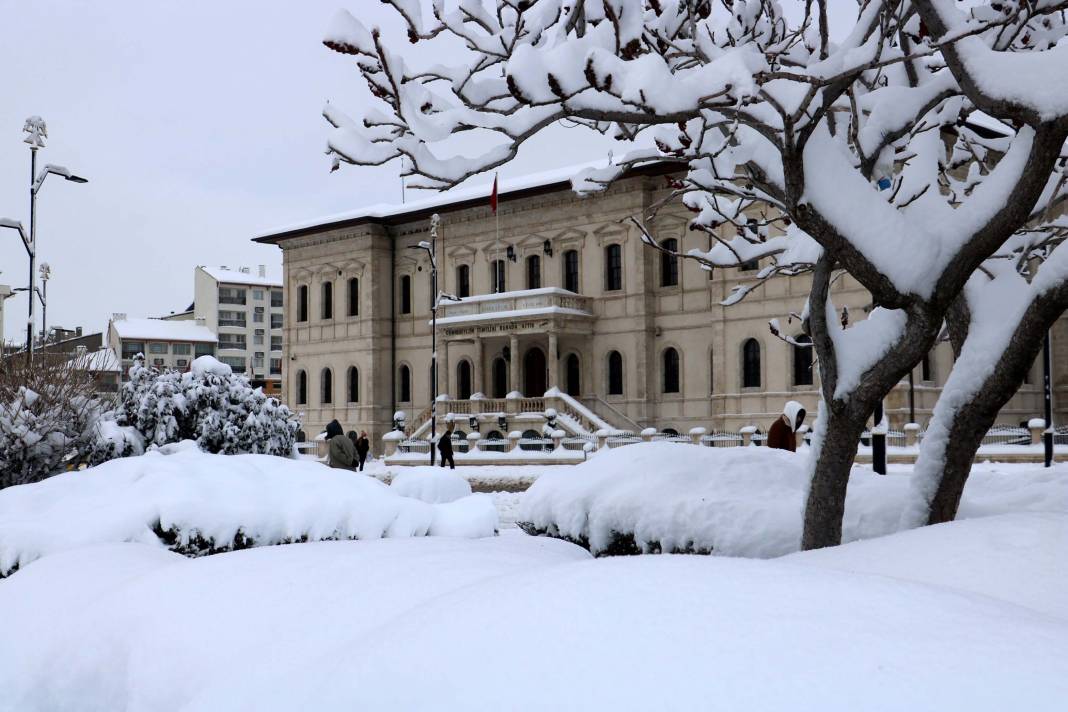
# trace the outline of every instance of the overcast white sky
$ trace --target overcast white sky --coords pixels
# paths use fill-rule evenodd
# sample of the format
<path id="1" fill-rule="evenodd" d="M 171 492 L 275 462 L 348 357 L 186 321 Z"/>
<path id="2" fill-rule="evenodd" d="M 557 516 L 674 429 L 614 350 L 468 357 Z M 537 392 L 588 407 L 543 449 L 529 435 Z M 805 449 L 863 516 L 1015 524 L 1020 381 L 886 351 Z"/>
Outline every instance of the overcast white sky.
<path id="1" fill-rule="evenodd" d="M 64 165 L 92 181 L 82 186 L 49 177 L 38 199 L 39 259 L 50 263 L 48 324 L 103 329 L 111 312 L 157 317 L 191 303 L 195 265 L 268 265 L 280 272 L 281 251 L 249 242 L 251 236 L 264 229 L 373 204 L 400 200 L 396 165 L 373 169 L 346 167 L 331 175 L 323 151 L 327 126 L 319 114 L 325 100 L 352 107 L 368 96 L 352 60 L 325 49 L 320 38 L 333 13 L 342 6 L 372 24 L 390 25 L 390 11 L 374 0 L 184 0 L 177 2 L 132 0 L 0 0 L 0 215 L 28 222 L 29 151 L 20 133 L 26 117 L 37 114 L 46 120 L 50 136 L 39 162 Z M 530 145 L 515 163 L 500 172 L 503 179 L 605 156 L 606 143 L 577 130 L 559 129 Z M 27 259 L 14 231 L 0 231 L 0 284 L 26 285 Z M 22 341 L 25 330 L 25 295 L 6 301 L 5 337 Z"/>

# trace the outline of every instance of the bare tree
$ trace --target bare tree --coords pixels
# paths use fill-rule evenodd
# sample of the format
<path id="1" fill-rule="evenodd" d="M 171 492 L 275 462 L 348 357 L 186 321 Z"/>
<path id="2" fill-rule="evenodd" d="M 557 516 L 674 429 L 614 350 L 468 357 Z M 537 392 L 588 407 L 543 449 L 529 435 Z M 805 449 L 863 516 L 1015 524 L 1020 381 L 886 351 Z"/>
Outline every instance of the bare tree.
<path id="1" fill-rule="evenodd" d="M 1068 89 L 1059 79 L 1068 58 L 1063 0 L 998 0 L 963 10 L 949 0 L 864 0 L 849 33 L 836 41 L 829 33 L 826 0 L 798 0 L 791 20 L 773 0 L 495 0 L 459 0 L 454 9 L 434 0 L 425 14 L 419 2 L 391 0 L 413 43 L 458 42 L 465 50 L 457 61 L 411 68 L 396 43 L 342 11 L 328 30 L 325 45 L 353 57 L 377 102 L 355 120 L 331 104 L 323 113 L 334 128 L 327 144 L 336 169 L 340 164 L 377 165 L 405 156 L 404 171 L 415 186 L 442 190 L 513 159 L 523 142 L 562 118 L 627 142 L 650 134 L 656 148 L 638 148 L 575 179 L 577 190 L 601 190 L 631 167 L 652 161 L 675 160 L 684 173 L 672 194 L 697 214 L 690 224 L 718 240 L 712 251 L 689 255 L 710 265 L 733 266 L 759 257 L 771 260 L 761 278 L 812 270 L 812 289 L 802 315 L 819 361 L 822 398 L 816 429 L 802 545 L 806 549 L 839 544 L 847 481 L 861 432 L 876 403 L 928 352 L 972 277 L 1026 226 L 1036 206 L 1055 189 L 1057 163 L 1068 132 Z M 871 292 L 875 306 L 867 318 L 846 328 L 838 321 L 830 286 L 844 270 Z M 984 120 L 981 113 L 1001 121 L 1008 132 L 996 163 L 982 169 L 984 147 L 967 123 Z M 442 156 L 450 136 L 476 132 L 488 147 L 476 157 Z M 1048 278 L 1032 280 L 1043 317 L 1058 310 L 1048 286 L 1064 281 L 1051 269 Z M 963 177 L 954 171 L 960 150 L 974 154 Z M 1060 263 L 1059 247 L 1039 272 Z M 639 234 L 649 215 L 636 216 Z"/>

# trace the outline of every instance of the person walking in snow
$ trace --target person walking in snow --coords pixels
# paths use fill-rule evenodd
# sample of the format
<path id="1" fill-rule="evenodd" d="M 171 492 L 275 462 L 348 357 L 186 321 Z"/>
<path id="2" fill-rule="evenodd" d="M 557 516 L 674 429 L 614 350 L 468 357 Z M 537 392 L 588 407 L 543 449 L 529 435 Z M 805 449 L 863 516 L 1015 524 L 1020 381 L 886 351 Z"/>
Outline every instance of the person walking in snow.
<path id="1" fill-rule="evenodd" d="M 355 446 L 358 458 L 359 470 L 363 471 L 364 467 L 370 448 L 369 439 L 365 430 L 361 432 Z"/>
<path id="2" fill-rule="evenodd" d="M 455 469 L 454 456 L 452 442 L 453 432 L 455 427 L 454 423 L 450 422 L 447 427 L 446 431 L 441 436 L 438 443 L 438 450 L 440 455 L 441 465 L 444 468 L 447 460 L 451 469 Z"/>
<path id="3" fill-rule="evenodd" d="M 790 400 L 786 403 L 782 415 L 769 427 L 766 443 L 768 447 L 786 450 L 793 452 L 796 450 L 796 432 L 801 426 L 806 416 L 806 412 L 804 408 L 799 402 Z"/>
<path id="4" fill-rule="evenodd" d="M 357 462 L 356 449 L 349 437 L 345 435 L 342 426 L 335 418 L 326 427 L 325 431 L 329 447 L 328 454 L 328 465 L 333 468 L 353 469 L 353 465 Z"/>

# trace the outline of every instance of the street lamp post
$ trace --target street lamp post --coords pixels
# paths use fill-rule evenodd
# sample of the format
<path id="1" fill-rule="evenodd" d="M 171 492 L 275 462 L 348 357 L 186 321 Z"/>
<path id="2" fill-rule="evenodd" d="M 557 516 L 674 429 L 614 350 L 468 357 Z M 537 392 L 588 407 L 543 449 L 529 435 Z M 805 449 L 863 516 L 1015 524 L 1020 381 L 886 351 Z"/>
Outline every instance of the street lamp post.
<path id="1" fill-rule="evenodd" d="M 48 337 L 47 326 L 47 284 L 50 278 L 50 267 L 48 263 L 42 262 L 39 268 L 39 273 L 42 284 L 42 292 L 40 295 L 42 306 L 42 343 L 46 342 Z"/>
<path id="2" fill-rule="evenodd" d="M 437 277 L 436 247 L 438 227 L 440 223 L 440 216 L 436 213 L 431 216 L 430 233 L 431 241 L 421 241 L 416 245 L 409 246 L 410 249 L 418 249 L 423 250 L 428 254 L 430 262 L 431 292 L 434 296 L 431 307 L 432 317 L 431 390 L 431 418 L 430 463 L 432 467 L 435 463 L 435 453 L 438 367 L 437 362 L 436 335 L 437 313 L 439 305 L 442 300 L 459 301 L 457 297 L 439 291 Z"/>
<path id="3" fill-rule="evenodd" d="M 31 152 L 30 198 L 30 225 L 28 235 L 19 222 L 7 219 L 0 219 L 0 226 L 19 230 L 29 257 L 29 269 L 27 339 L 27 356 L 31 361 L 33 356 L 35 319 L 33 293 L 39 293 L 36 287 L 36 197 L 48 174 L 56 174 L 71 182 L 86 183 L 87 179 L 74 174 L 68 169 L 62 166 L 46 164 L 38 174 L 37 167 L 37 151 L 44 147 L 47 130 L 45 122 L 40 116 L 32 116 L 26 120 L 23 130 L 26 135 L 23 141 L 29 145 Z"/>
<path id="4" fill-rule="evenodd" d="M 1052 466 L 1054 446 L 1054 432 L 1052 418 L 1051 344 L 1049 332 L 1046 332 L 1043 347 L 1043 367 L 1044 409 L 1045 429 L 1043 434 L 1044 456 L 1044 465 L 1047 469 Z"/>

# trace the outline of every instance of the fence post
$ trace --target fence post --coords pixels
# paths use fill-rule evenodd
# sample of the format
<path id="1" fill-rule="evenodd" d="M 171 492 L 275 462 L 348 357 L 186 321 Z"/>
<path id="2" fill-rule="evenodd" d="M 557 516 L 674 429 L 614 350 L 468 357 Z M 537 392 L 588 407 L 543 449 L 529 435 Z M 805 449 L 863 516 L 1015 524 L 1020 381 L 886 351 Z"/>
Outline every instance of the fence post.
<path id="1" fill-rule="evenodd" d="M 689 434 L 693 445 L 701 445 L 701 437 L 705 435 L 707 432 L 706 428 L 698 426 L 690 429 Z"/>
<path id="2" fill-rule="evenodd" d="M 903 428 L 905 435 L 906 447 L 916 447 L 919 441 L 920 425 L 916 423 L 906 423 Z"/>
<path id="3" fill-rule="evenodd" d="M 552 432 L 550 437 L 551 437 L 554 451 L 559 450 L 562 446 L 562 441 L 566 435 L 565 431 L 558 429 Z"/>
<path id="4" fill-rule="evenodd" d="M 515 450 L 522 435 L 521 431 L 512 431 L 507 434 L 508 445 L 506 451 L 511 452 Z"/>
<path id="5" fill-rule="evenodd" d="M 650 427 L 642 430 L 640 433 L 641 440 L 644 442 L 651 442 L 653 437 L 657 432 L 656 428 Z"/>
<path id="6" fill-rule="evenodd" d="M 385 457 L 389 457 L 395 455 L 397 452 L 398 445 L 405 437 L 404 433 L 398 430 L 394 430 L 383 435 L 382 439 L 384 443 Z"/>
<path id="7" fill-rule="evenodd" d="M 599 450 L 605 448 L 606 446 L 607 439 L 609 435 L 609 431 L 605 429 L 600 429 L 595 432 L 595 436 L 597 439 L 597 449 Z"/>
<path id="8" fill-rule="evenodd" d="M 743 440 L 742 446 L 751 446 L 753 443 L 753 437 L 758 427 L 750 425 L 742 428 L 739 431 Z"/>
<path id="9" fill-rule="evenodd" d="M 1044 418 L 1033 418 L 1028 421 L 1028 429 L 1030 432 L 1030 441 L 1032 445 L 1041 445 L 1043 442 L 1042 436 L 1046 428 L 1046 424 Z"/>
<path id="10" fill-rule="evenodd" d="M 481 436 L 477 431 L 468 433 L 466 437 L 468 444 L 468 454 L 474 453 L 479 450 L 478 443 Z"/>

